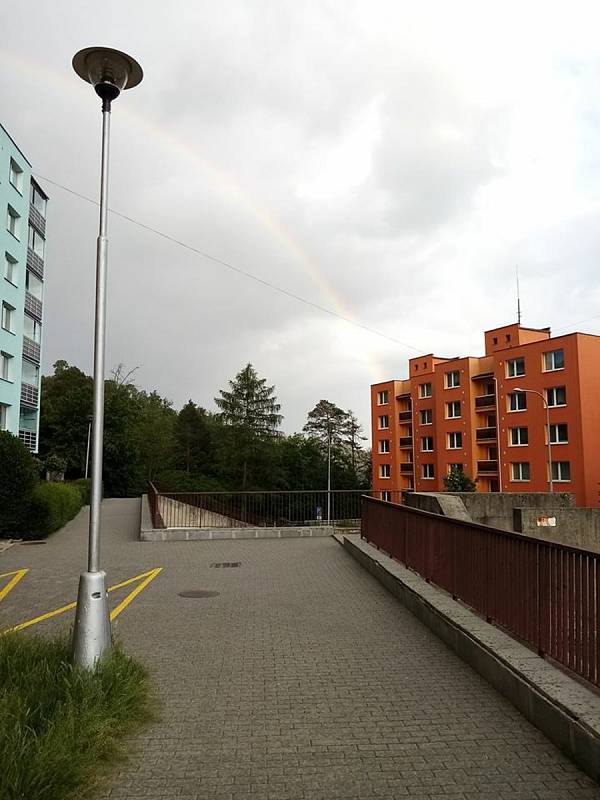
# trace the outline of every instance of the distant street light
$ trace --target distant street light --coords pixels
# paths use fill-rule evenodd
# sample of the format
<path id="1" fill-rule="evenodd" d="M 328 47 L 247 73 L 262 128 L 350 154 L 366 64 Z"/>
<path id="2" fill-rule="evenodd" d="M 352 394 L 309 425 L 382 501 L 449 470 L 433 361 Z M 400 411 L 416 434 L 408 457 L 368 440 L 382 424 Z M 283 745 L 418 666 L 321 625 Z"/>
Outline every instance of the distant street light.
<path id="1" fill-rule="evenodd" d="M 551 437 L 549 415 L 549 407 L 546 399 L 542 393 L 536 390 L 520 388 L 516 388 L 512 391 L 527 393 L 532 393 L 537 395 L 542 399 L 546 412 L 546 419 L 548 443 L 547 442 L 548 451 L 549 487 L 551 494 L 553 491 L 552 462 Z"/>
<path id="2" fill-rule="evenodd" d="M 133 58 L 119 51 L 101 47 L 92 47 L 80 51 L 73 57 L 73 68 L 82 79 L 91 84 L 102 101 L 102 134 L 100 216 L 96 255 L 96 294 L 95 307 L 92 445 L 91 484 L 88 561 L 88 570 L 80 576 L 73 640 L 73 658 L 76 666 L 91 669 L 111 646 L 111 637 L 105 572 L 100 569 L 100 540 L 101 518 L 103 446 L 106 295 L 108 188 L 109 144 L 111 103 L 118 97 L 121 91 L 136 86 L 142 80 L 143 74 L 141 67 Z"/>

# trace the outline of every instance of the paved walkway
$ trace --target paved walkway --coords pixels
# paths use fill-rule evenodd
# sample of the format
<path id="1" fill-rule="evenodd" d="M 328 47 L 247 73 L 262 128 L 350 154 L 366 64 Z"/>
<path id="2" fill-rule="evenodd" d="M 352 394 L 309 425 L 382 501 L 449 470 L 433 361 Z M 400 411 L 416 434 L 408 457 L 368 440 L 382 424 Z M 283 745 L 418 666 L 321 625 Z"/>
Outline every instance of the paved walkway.
<path id="1" fill-rule="evenodd" d="M 112 584 L 158 565 L 165 569 L 118 619 L 118 637 L 152 669 L 162 703 L 162 720 L 136 739 L 137 752 L 99 797 L 103 800 L 146 798 L 150 800 L 302 800 L 357 799 L 550 800 L 600 798 L 600 789 L 567 760 L 527 721 L 415 619 L 332 539 L 140 543 L 135 540 L 140 504 L 129 500 L 110 500 L 105 503 L 106 531 L 103 558 Z M 0 572 L 30 566 L 31 572 L 0 606 L 5 621 L 17 622 L 73 599 L 86 545 L 86 519 L 81 516 L 44 545 L 15 546 L 0 556 Z M 186 600 L 178 592 L 195 589 L 218 591 L 218 597 Z M 70 624 L 70 618 L 61 617 L 38 625 L 39 632 Z M 212 567 L 223 562 L 241 562 L 239 567 Z"/>

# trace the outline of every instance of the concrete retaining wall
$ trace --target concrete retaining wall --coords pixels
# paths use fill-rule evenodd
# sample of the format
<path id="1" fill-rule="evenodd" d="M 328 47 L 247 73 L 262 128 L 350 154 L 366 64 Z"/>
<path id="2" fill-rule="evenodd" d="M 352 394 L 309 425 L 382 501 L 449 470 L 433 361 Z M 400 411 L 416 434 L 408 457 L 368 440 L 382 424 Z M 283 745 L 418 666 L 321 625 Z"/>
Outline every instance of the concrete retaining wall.
<path id="1" fill-rule="evenodd" d="M 531 537 L 551 541 L 600 553 L 600 509 L 594 508 L 566 508 L 544 509 L 542 514 L 540 510 L 525 508 L 514 508 L 514 530 Z"/>

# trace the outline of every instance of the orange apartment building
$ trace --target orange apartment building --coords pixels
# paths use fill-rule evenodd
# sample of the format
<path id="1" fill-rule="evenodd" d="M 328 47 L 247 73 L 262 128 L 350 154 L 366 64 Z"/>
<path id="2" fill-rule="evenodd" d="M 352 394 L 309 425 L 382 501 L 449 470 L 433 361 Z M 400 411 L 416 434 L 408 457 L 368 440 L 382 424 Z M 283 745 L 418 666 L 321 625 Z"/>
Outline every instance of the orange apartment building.
<path id="1" fill-rule="evenodd" d="M 550 435 L 554 491 L 574 492 L 579 506 L 600 507 L 600 336 L 576 333 L 551 338 L 550 329 L 533 329 L 514 324 L 485 332 L 485 357 L 439 358 L 431 354 L 409 359 L 409 378 L 375 384 L 371 388 L 373 487 L 385 499 L 396 500 L 398 491 L 444 491 L 443 479 L 454 465 L 476 480 L 478 492 L 543 492 L 549 490 L 548 439 Z M 548 431 L 545 402 L 548 406 L 550 427 Z"/>

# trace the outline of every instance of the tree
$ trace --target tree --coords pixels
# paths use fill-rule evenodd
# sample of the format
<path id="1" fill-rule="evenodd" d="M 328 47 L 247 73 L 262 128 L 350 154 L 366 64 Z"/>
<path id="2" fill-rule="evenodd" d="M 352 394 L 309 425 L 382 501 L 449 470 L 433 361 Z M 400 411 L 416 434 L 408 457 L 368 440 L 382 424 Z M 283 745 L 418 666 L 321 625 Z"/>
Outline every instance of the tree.
<path id="1" fill-rule="evenodd" d="M 230 390 L 220 390 L 220 397 L 215 397 L 215 402 L 220 411 L 219 417 L 227 430 L 221 443 L 222 465 L 234 480 L 241 478 L 241 490 L 245 491 L 251 478 L 256 475 L 260 462 L 260 453 L 266 454 L 265 444 L 273 441 L 279 434 L 279 428 L 283 419 L 279 412 L 281 408 L 274 393 L 276 387 L 266 385 L 266 378 L 260 378 L 249 362 L 244 369 L 236 375 L 235 379 L 229 382 Z"/>
<path id="2" fill-rule="evenodd" d="M 17 536 L 21 534 L 24 520 L 28 512 L 33 490 L 37 480 L 35 462 L 27 447 L 17 437 L 6 431 L 0 431 L 0 537 Z"/>
<path id="3" fill-rule="evenodd" d="M 140 468 L 140 478 L 144 482 L 153 480 L 158 472 L 167 468 L 172 458 L 174 437 L 174 427 L 177 417 L 170 401 L 162 397 L 154 391 L 148 394 L 142 390 L 138 393 L 139 411 L 139 416 L 135 425 L 138 457 Z"/>
<path id="4" fill-rule="evenodd" d="M 308 414 L 307 422 L 303 428 L 303 432 L 312 440 L 318 443 L 326 463 L 331 458 L 332 487 L 336 482 L 346 488 L 353 482 L 350 474 L 351 470 L 346 443 L 346 438 L 348 431 L 348 414 L 332 402 L 325 400 L 320 400 Z"/>
<path id="5" fill-rule="evenodd" d="M 476 485 L 474 481 L 460 469 L 454 466 L 453 466 L 448 475 L 444 477 L 444 483 L 446 491 L 451 492 L 476 492 Z"/>
<path id="6" fill-rule="evenodd" d="M 204 473 L 210 471 L 212 465 L 212 438 L 206 410 L 199 407 L 190 399 L 177 415 L 174 426 L 175 467 L 184 469 L 188 475 L 192 473 Z"/>
<path id="7" fill-rule="evenodd" d="M 366 437 L 362 435 L 362 427 L 358 420 L 352 411 L 348 410 L 346 413 L 346 419 L 344 435 L 344 442 L 350 453 L 350 460 L 355 482 L 359 482 L 358 472 L 360 467 L 365 459 L 360 459 L 360 466 L 359 462 L 360 455 L 364 452 L 361 446 L 361 442 L 366 441 Z"/>

